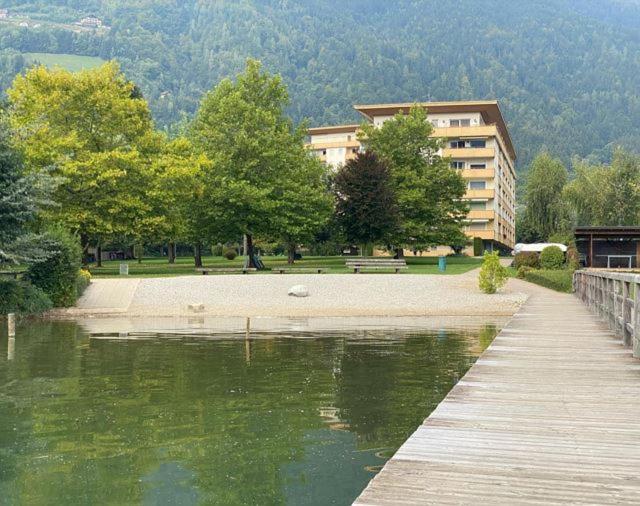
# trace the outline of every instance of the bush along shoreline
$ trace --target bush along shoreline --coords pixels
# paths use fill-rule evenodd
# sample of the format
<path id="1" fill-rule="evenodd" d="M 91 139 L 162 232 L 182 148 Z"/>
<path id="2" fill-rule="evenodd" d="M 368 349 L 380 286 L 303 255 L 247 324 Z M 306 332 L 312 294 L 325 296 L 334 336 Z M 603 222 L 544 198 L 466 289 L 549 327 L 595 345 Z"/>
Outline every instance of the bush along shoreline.
<path id="1" fill-rule="evenodd" d="M 516 255 L 513 265 L 517 272 L 516 276 L 520 279 L 560 292 L 569 293 L 573 293 L 573 274 L 578 267 L 577 254 L 573 246 L 569 247 L 566 255 L 556 246 L 549 246 L 539 254 L 531 252 L 524 252 Z"/>
<path id="2" fill-rule="evenodd" d="M 20 279 L 0 279 L 0 315 L 14 313 L 20 316 L 37 316 L 55 307 L 68 307 L 73 306 L 89 285 L 92 277 L 88 271 L 80 269 L 81 261 L 81 248 L 77 237 L 62 229 L 53 229 L 43 235 L 42 246 L 47 252 L 42 259 L 29 265 L 27 270 Z"/>

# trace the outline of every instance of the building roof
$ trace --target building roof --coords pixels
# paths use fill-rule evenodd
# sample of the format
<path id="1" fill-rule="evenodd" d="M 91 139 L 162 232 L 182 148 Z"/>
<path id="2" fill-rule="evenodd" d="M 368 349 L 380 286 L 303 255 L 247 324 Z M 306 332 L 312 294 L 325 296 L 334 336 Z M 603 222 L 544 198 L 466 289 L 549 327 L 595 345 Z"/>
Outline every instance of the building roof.
<path id="1" fill-rule="evenodd" d="M 611 236 L 635 236 L 640 235 L 640 226 L 580 226 L 575 228 L 575 235 L 588 235 Z"/>
<path id="2" fill-rule="evenodd" d="M 445 113 L 476 112 L 480 112 L 486 124 L 495 124 L 502 137 L 511 156 L 515 161 L 516 155 L 514 146 L 505 121 L 497 101 L 495 100 L 488 100 L 486 101 L 458 101 L 436 102 L 399 103 L 385 104 L 357 105 L 353 108 L 372 122 L 374 116 L 389 116 L 394 115 L 399 112 L 408 113 L 411 108 L 416 104 L 426 108 L 428 112 L 436 114 Z"/>
<path id="3" fill-rule="evenodd" d="M 353 124 L 349 125 L 326 126 L 310 128 L 308 130 L 309 135 L 317 135 L 337 133 L 344 133 L 355 132 L 360 128 L 360 124 Z"/>

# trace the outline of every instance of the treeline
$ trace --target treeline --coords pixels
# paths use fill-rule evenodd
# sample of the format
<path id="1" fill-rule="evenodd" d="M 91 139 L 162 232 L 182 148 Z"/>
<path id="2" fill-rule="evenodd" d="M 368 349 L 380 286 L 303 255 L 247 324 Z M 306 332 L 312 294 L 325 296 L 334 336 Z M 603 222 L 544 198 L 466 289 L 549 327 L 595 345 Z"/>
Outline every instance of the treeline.
<path id="1" fill-rule="evenodd" d="M 546 152 L 539 154 L 534 160 L 529 168 L 523 191 L 524 195 L 522 210 L 518 217 L 517 234 L 519 242 L 531 242 L 544 241 L 570 243 L 573 239 L 573 229 L 577 226 L 631 226 L 640 224 L 640 157 L 621 150 L 616 150 L 611 164 L 591 164 L 576 160 L 570 171 L 562 161 Z"/>
<path id="2" fill-rule="evenodd" d="M 536 153 L 545 148 L 569 164 L 574 155 L 594 161 L 609 161 L 616 145 L 635 151 L 640 142 L 640 102 L 636 91 L 640 86 L 640 35 L 635 28 L 640 22 L 640 6 L 633 2 L 601 1 L 534 0 L 525 2 L 463 0 L 454 6 L 434 0 L 363 1 L 317 0 L 307 1 L 279 0 L 212 2 L 195 0 L 131 1 L 8 0 L 2 4 L 13 11 L 56 22 L 72 22 L 83 15 L 96 14 L 113 28 L 107 33 L 74 33 L 44 23 L 40 29 L 27 29 L 0 23 L 0 84 L 7 88 L 16 70 L 24 69 L 15 52 L 71 53 L 119 60 L 128 78 L 140 85 L 159 127 L 175 133 L 183 119 L 196 113 L 203 94 L 222 78 L 240 72 L 247 56 L 261 59 L 267 68 L 281 73 L 293 97 L 288 112 L 296 122 L 309 117 L 313 125 L 357 120 L 351 107 L 353 103 L 499 98 L 519 152 L 519 168 L 527 167 Z"/>
<path id="3" fill-rule="evenodd" d="M 155 129 L 147 102 L 137 86 L 123 75 L 114 61 L 94 70 L 77 73 L 36 67 L 16 79 L 8 92 L 8 105 L 2 116 L 4 136 L 2 168 L 10 176 L 0 194 L 0 222 L 6 234 L 0 238 L 0 265 L 22 265 L 28 269 L 27 280 L 35 282 L 37 275 L 48 276 L 45 292 L 55 305 L 71 305 L 85 276 L 77 276 L 81 256 L 87 264 L 93 254 L 99 267 L 105 248 L 132 248 L 141 256 L 145 245 L 167 247 L 169 263 L 175 261 L 177 243 L 193 246 L 194 267 L 202 267 L 203 252 L 215 244 L 233 246 L 246 240 L 247 267 L 264 269 L 257 251 L 266 248 L 284 250 L 293 264 L 299 245 L 314 246 L 326 253 L 339 254 L 345 245 L 381 245 L 402 256 L 403 247 L 421 248 L 446 243 L 459 250 L 468 242 L 461 229 L 468 209 L 463 199 L 466 184 L 446 159 L 440 158 L 441 141 L 431 138 L 432 127 L 423 108 L 416 107 L 407 115 L 399 114 L 380 128 L 364 125 L 363 140 L 368 148 L 335 174 L 305 147 L 306 124 L 297 124 L 285 113 L 290 98 L 281 77 L 264 71 L 258 61 L 249 59 L 243 72 L 234 80 L 225 79 L 205 95 L 193 120 L 185 125 L 181 136 L 172 138 Z M 12 284 L 15 292 L 32 288 L 18 282 Z M 48 269 L 36 267 L 47 261 Z"/>

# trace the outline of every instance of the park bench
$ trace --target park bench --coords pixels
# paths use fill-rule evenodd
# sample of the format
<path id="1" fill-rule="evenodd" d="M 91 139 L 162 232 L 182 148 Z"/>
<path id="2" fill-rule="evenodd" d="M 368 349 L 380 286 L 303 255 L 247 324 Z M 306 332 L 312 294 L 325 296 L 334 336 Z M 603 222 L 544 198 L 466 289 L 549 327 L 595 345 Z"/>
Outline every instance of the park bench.
<path id="1" fill-rule="evenodd" d="M 196 269 L 197 272 L 201 272 L 204 276 L 210 273 L 239 273 L 246 274 L 249 272 L 254 272 L 258 270 L 256 268 L 234 267 L 228 268 L 200 268 Z"/>
<path id="2" fill-rule="evenodd" d="M 397 273 L 399 273 L 401 269 L 406 269 L 408 268 L 405 260 L 401 259 L 383 258 L 377 258 L 375 259 L 355 259 L 346 261 L 346 267 L 354 270 L 354 273 L 359 273 L 364 270 L 393 270 Z"/>
<path id="3" fill-rule="evenodd" d="M 290 273 L 312 273 L 323 274 L 326 270 L 325 268 L 317 267 L 280 267 L 278 268 L 273 268 L 272 271 L 277 272 L 281 274 Z"/>

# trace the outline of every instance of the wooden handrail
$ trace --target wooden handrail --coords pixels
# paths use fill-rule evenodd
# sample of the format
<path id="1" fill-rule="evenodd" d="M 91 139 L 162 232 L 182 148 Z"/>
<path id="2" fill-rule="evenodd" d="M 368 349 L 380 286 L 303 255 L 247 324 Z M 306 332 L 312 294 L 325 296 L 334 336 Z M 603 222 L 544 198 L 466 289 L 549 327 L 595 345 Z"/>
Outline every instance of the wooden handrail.
<path id="1" fill-rule="evenodd" d="M 632 346 L 634 358 L 640 358 L 640 274 L 594 270 L 581 270 L 575 272 L 573 282 L 575 293 L 592 311 L 608 322 L 610 328 L 622 337 L 624 346 Z"/>

